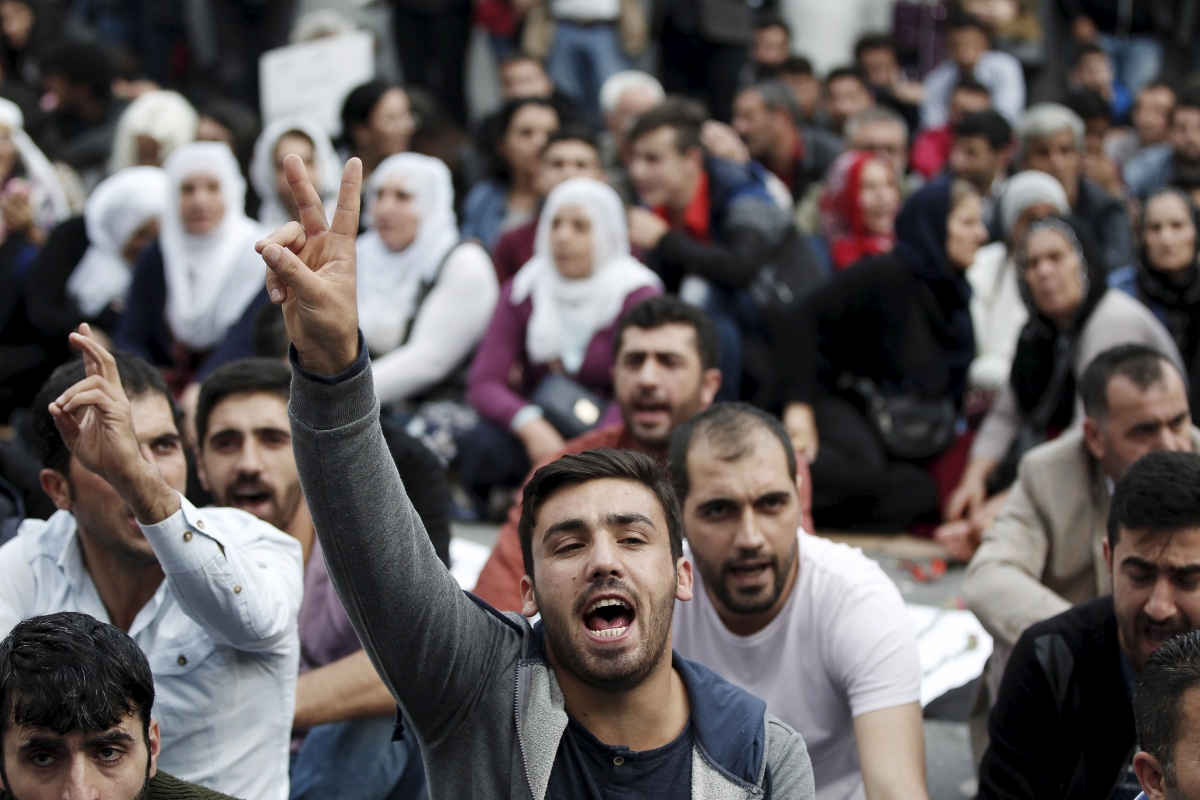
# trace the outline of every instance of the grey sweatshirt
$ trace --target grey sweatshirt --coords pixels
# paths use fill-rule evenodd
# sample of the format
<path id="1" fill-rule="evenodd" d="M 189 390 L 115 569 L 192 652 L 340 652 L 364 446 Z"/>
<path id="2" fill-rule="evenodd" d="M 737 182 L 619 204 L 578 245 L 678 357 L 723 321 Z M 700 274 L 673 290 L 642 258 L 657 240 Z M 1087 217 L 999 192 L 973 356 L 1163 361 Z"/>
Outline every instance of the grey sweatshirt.
<path id="1" fill-rule="evenodd" d="M 382 437 L 372 376 L 364 352 L 355 367 L 333 380 L 318 379 L 294 368 L 290 405 L 293 445 L 301 482 L 333 583 L 360 638 L 422 747 L 431 799 L 455 798 L 543 800 L 567 718 L 563 696 L 549 664 L 540 655 L 541 632 L 517 614 L 502 615 L 466 595 L 439 561 L 408 498 Z M 691 798 L 814 798 L 812 768 L 801 735 L 765 711 L 766 705 L 700 666 L 675 657 L 691 701 L 694 736 Z M 743 710 L 733 726 L 728 714 L 734 708 Z"/>

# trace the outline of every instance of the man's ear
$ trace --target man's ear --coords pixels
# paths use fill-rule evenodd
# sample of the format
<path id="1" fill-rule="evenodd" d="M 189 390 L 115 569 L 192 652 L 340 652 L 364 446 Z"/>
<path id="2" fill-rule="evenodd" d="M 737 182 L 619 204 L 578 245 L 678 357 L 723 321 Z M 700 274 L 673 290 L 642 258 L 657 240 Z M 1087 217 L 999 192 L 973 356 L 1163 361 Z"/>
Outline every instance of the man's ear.
<path id="1" fill-rule="evenodd" d="M 713 402 L 721 386 L 723 379 L 720 369 L 715 368 L 704 370 L 701 381 L 701 391 L 702 409 L 708 408 Z"/>
<path id="2" fill-rule="evenodd" d="M 1138 781 L 1149 800 L 1166 800 L 1166 786 L 1164 770 L 1156 757 L 1145 751 L 1139 751 L 1133 758 L 1133 765 Z"/>
<path id="3" fill-rule="evenodd" d="M 682 601 L 690 601 L 693 597 L 693 593 L 694 579 L 691 562 L 685 557 L 681 556 L 677 561 L 677 586 L 675 596 L 676 599 Z"/>
<path id="4" fill-rule="evenodd" d="M 532 617 L 539 613 L 539 611 L 534 591 L 532 579 L 527 575 L 522 575 L 520 582 L 520 588 L 522 599 L 522 614 L 526 617 Z"/>
<path id="5" fill-rule="evenodd" d="M 1106 454 L 1106 445 L 1103 432 L 1098 421 L 1089 416 L 1085 416 L 1083 424 L 1083 433 L 1085 446 L 1090 454 L 1098 461 L 1102 460 Z"/>
<path id="6" fill-rule="evenodd" d="M 56 470 L 42 469 L 39 474 L 39 479 L 41 487 L 54 503 L 59 510 L 70 511 L 72 507 L 72 500 L 69 483 L 66 476 Z"/>
<path id="7" fill-rule="evenodd" d="M 148 778 L 153 778 L 157 770 L 157 760 L 160 754 L 161 748 L 161 736 L 159 724 L 157 720 L 152 718 L 149 725 L 148 736 L 149 757 L 148 774 Z"/>

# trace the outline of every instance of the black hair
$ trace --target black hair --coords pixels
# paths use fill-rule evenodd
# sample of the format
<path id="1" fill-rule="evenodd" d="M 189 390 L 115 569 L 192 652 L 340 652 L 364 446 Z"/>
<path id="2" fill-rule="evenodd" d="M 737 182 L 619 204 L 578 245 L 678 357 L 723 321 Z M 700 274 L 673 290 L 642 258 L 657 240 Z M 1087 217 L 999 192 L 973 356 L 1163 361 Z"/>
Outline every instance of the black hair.
<path id="1" fill-rule="evenodd" d="M 532 537 L 538 511 L 546 501 L 559 490 L 598 480 L 615 479 L 637 483 L 649 489 L 655 496 L 666 520 L 672 558 L 677 561 L 682 555 L 683 530 L 679 509 L 674 492 L 663 468 L 650 457 L 634 451 L 599 448 L 576 454 L 568 454 L 537 470 L 524 487 L 518 532 L 526 575 L 534 579 L 532 548 Z"/>
<path id="2" fill-rule="evenodd" d="M 212 412 L 221 401 L 231 396 L 241 394 L 267 393 L 274 394 L 287 401 L 290 396 L 291 368 L 279 359 L 267 358 L 248 358 L 230 362 L 214 370 L 202 383 L 198 400 L 195 419 L 198 446 L 203 448 L 208 430 L 208 424 Z"/>
<path id="3" fill-rule="evenodd" d="M 1110 120 L 1112 116 L 1111 104 L 1095 90 L 1086 88 L 1071 92 L 1066 101 L 1065 105 L 1083 120 L 1100 119 Z"/>
<path id="4" fill-rule="evenodd" d="M 1176 102 L 1172 114 L 1172 123 L 1176 114 L 1181 108 L 1200 109 L 1200 88 L 1194 87 L 1189 88 L 1176 94 Z"/>
<path id="5" fill-rule="evenodd" d="M 281 306 L 266 302 L 254 317 L 252 337 L 255 357 L 282 359 L 287 356 L 290 340 Z"/>
<path id="6" fill-rule="evenodd" d="M 776 71 L 780 75 L 799 75 L 812 76 L 815 74 L 813 66 L 810 60 L 803 56 L 791 56 L 778 67 Z"/>
<path id="7" fill-rule="evenodd" d="M 106 47 L 97 42 L 70 39 L 62 41 L 45 54 L 43 62 L 43 74 L 61 74 L 71 86 L 86 85 L 93 96 L 98 99 L 108 99 L 112 93 L 111 87 L 115 73 L 114 60 Z"/>
<path id="8" fill-rule="evenodd" d="M 614 335 L 614 356 L 622 348 L 624 332 L 630 328 L 654 330 L 669 324 L 684 324 L 692 327 L 695 333 L 696 345 L 702 369 L 708 370 L 719 366 L 719 337 L 714 324 L 706 312 L 674 296 L 662 295 L 643 300 L 627 312 L 619 323 Z"/>
<path id="9" fill-rule="evenodd" d="M 847 66 L 843 66 L 834 69 L 828 73 L 825 82 L 827 86 L 834 81 L 845 78 L 851 78 L 857 81 L 869 92 L 870 88 L 867 84 L 865 78 L 862 74 L 856 67 Z"/>
<path id="10" fill-rule="evenodd" d="M 960 75 L 951 92 L 951 96 L 958 91 L 965 91 L 978 94 L 987 94 L 990 100 L 991 93 L 988 88 L 972 75 Z"/>
<path id="11" fill-rule="evenodd" d="M 506 102 L 494 118 L 494 126 L 489 126 L 490 140 L 489 147 L 495 173 L 498 178 L 506 182 L 510 179 L 508 164 L 500 154 L 500 148 L 516 115 L 524 108 L 530 106 L 536 106 L 552 110 L 561 123 L 561 117 L 558 110 L 552 101 L 547 98 L 526 97 L 512 99 Z"/>
<path id="12" fill-rule="evenodd" d="M 951 14 L 946 23 L 946 30 L 947 34 L 956 31 L 970 29 L 974 29 L 982 32 L 991 42 L 991 30 L 977 17 L 960 11 Z"/>
<path id="13" fill-rule="evenodd" d="M 0 644 L 0 732 L 16 724 L 48 729 L 61 736 L 78 729 L 90 734 L 109 730 L 131 714 L 136 714 L 141 722 L 146 742 L 154 699 L 154 679 L 146 656 L 130 636 L 118 628 L 82 613 L 65 611 L 27 619 L 18 623 Z M 4 764 L 0 747 L 0 769 Z"/>
<path id="14" fill-rule="evenodd" d="M 700 134 L 702 127 L 708 116 L 700 104 L 692 100 L 673 96 L 638 117 L 629 134 L 628 140 L 631 144 L 644 136 L 662 127 L 671 127 L 675 133 L 675 144 L 678 152 L 684 153 L 693 147 L 703 147 Z"/>
<path id="15" fill-rule="evenodd" d="M 386 92 L 394 88 L 403 90 L 403 87 L 398 84 L 380 79 L 376 79 L 353 88 L 344 100 L 340 114 L 342 126 L 341 138 L 347 144 L 353 146 L 352 133 L 355 127 L 369 124 L 370 117 L 376 105 Z"/>
<path id="16" fill-rule="evenodd" d="M 864 35 L 857 40 L 854 47 L 854 56 L 856 63 L 861 61 L 864 53 L 871 50 L 887 49 L 895 53 L 896 47 L 894 39 L 888 34 L 877 33 Z"/>
<path id="17" fill-rule="evenodd" d="M 76 358 L 55 369 L 34 398 L 31 413 L 35 452 L 43 468 L 54 470 L 66 476 L 68 472 L 70 452 L 60 435 L 47 407 L 68 389 L 86 377 L 86 369 L 82 359 Z M 150 393 L 159 393 L 166 399 L 172 410 L 178 428 L 182 418 L 169 389 L 159 370 L 138 356 L 114 350 L 113 355 L 125 394 L 132 400 Z"/>
<path id="18" fill-rule="evenodd" d="M 1181 530 L 1200 527 L 1200 454 L 1171 451 L 1154 451 L 1145 455 L 1128 468 L 1117 482 L 1113 491 L 1107 525 L 1107 534 L 1110 550 L 1116 548 L 1121 528 L 1155 536 L 1172 534 Z"/>
<path id="19" fill-rule="evenodd" d="M 1139 746 L 1158 760 L 1168 787 L 1176 786 L 1174 751 L 1183 721 L 1183 698 L 1190 690 L 1200 687 L 1200 631 L 1192 631 L 1175 637 L 1158 648 L 1138 675 L 1132 702 Z"/>
<path id="20" fill-rule="evenodd" d="M 1078 45 L 1075 54 L 1073 65 L 1077 67 L 1086 57 L 1094 55 L 1101 55 L 1109 58 L 1108 53 L 1102 48 L 1095 44 L 1086 43 Z"/>
<path id="21" fill-rule="evenodd" d="M 684 502 L 690 490 L 690 478 L 687 467 L 688 456 L 696 439 L 703 439 L 718 448 L 717 459 L 728 462 L 737 461 L 752 453 L 750 437 L 755 430 L 766 430 L 778 441 L 784 452 L 790 476 L 795 477 L 797 468 L 796 456 L 790 437 L 778 419 L 762 410 L 744 402 L 721 402 L 713 405 L 690 419 L 676 431 L 671 440 L 669 462 L 673 487 L 680 503 Z"/>
<path id="22" fill-rule="evenodd" d="M 755 24 L 755 30 L 759 31 L 774 27 L 782 28 L 790 41 L 792 35 L 792 29 L 785 19 L 780 15 L 773 13 L 769 13 L 760 17 Z"/>
<path id="23" fill-rule="evenodd" d="M 211 99 L 199 110 L 200 116 L 211 118 L 230 131 L 233 139 L 232 148 L 245 175 L 249 159 L 260 130 L 260 119 L 254 109 L 243 103 L 223 97 L 216 97 Z"/>
<path id="24" fill-rule="evenodd" d="M 983 137 L 993 151 L 998 151 L 1012 144 L 1013 131 L 1011 126 L 1003 116 L 994 110 L 985 110 L 978 112 L 972 112 L 965 114 L 955 128 L 955 137 Z"/>
<path id="25" fill-rule="evenodd" d="M 550 134 L 541 152 L 543 154 L 552 146 L 560 142 L 569 141 L 577 141 L 585 144 L 599 153 L 599 147 L 595 133 L 589 126 L 576 122 L 567 122 Z"/>
<path id="26" fill-rule="evenodd" d="M 1162 353 L 1146 345 L 1130 343 L 1113 347 L 1098 354 L 1085 368 L 1079 380 L 1079 392 L 1086 416 L 1096 420 L 1106 419 L 1109 410 L 1107 393 L 1108 387 L 1114 377 L 1123 376 L 1130 380 L 1143 391 L 1162 382 L 1165 376 L 1164 365 L 1175 368 Z"/>

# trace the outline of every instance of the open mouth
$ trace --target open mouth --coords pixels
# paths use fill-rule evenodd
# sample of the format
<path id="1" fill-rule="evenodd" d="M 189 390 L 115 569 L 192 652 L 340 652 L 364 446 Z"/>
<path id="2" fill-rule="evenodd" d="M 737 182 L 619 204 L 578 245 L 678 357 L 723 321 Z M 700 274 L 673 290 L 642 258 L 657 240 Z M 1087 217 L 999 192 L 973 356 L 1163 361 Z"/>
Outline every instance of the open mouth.
<path id="1" fill-rule="evenodd" d="M 616 638 L 624 635 L 632 623 L 635 615 L 631 606 L 624 599 L 613 597 L 603 597 L 593 601 L 583 615 L 584 626 L 594 635 L 603 638 Z"/>
<path id="2" fill-rule="evenodd" d="M 727 567 L 727 571 L 734 582 L 740 585 L 756 585 L 768 576 L 774 563 L 770 560 L 756 560 L 740 562 Z"/>
<path id="3" fill-rule="evenodd" d="M 230 504 L 237 508 L 248 509 L 258 508 L 269 503 L 273 497 L 273 493 L 269 490 L 262 487 L 246 487 L 238 489 L 231 493 Z"/>

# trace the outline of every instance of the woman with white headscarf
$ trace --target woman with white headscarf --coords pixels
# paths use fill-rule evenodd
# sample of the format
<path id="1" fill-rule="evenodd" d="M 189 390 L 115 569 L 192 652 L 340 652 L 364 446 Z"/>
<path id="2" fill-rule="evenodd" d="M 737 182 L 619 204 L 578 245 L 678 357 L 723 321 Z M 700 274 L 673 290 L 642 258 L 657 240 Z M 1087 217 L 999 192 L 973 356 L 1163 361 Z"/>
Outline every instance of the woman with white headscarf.
<path id="1" fill-rule="evenodd" d="M 180 147 L 164 164 L 168 182 L 167 206 L 163 216 L 158 244 L 142 255 L 136 270 L 126 310 L 117 333 L 117 345 L 156 364 L 173 369 L 172 377 L 182 383 L 199 367 L 201 375 L 218 364 L 215 352 L 235 325 L 250 324 L 245 318 L 265 299 L 263 263 L 253 247 L 267 232 L 244 214 L 245 183 L 232 152 L 224 143 L 196 142 Z"/>
<path id="2" fill-rule="evenodd" d="M 288 117 L 273 122 L 264 129 L 256 142 L 249 170 L 251 184 L 261 201 L 257 216 L 259 221 L 268 228 L 274 229 L 300 217 L 283 169 L 283 159 L 290 154 L 299 155 L 304 163 L 310 180 L 321 196 L 324 207 L 330 215 L 336 206 L 342 166 L 329 137 L 319 125 L 304 117 Z"/>
<path id="3" fill-rule="evenodd" d="M 437 394 L 461 398 L 462 382 L 455 388 L 446 385 L 463 372 L 466 363 L 483 334 L 500 292 L 489 255 L 476 242 L 461 242 L 453 208 L 454 198 L 450 170 L 439 160 L 412 152 L 389 156 L 375 170 L 366 186 L 368 230 L 357 239 L 359 319 L 373 362 L 376 390 L 383 403 L 415 402 L 442 388 L 449 390 Z"/>
<path id="4" fill-rule="evenodd" d="M 26 303 L 31 324 L 48 337 L 63 339 L 83 321 L 110 332 L 114 330 L 124 308 L 136 261 L 140 255 L 158 236 L 160 219 L 167 205 L 167 175 L 157 167 L 130 167 L 102 181 L 89 196 L 83 216 L 68 219 L 55 228 L 30 268 L 25 286 Z"/>
<path id="5" fill-rule="evenodd" d="M 0 226 L 0 241 L 12 233 L 20 233 L 33 243 L 40 244 L 44 241 L 45 233 L 72 214 L 67 194 L 54 167 L 24 130 L 24 116 L 17 105 L 5 99 L 0 99 L 0 212 L 2 219 Z"/>
<path id="6" fill-rule="evenodd" d="M 168 90 L 148 91 L 137 97 L 123 112 L 117 125 L 109 167 L 110 174 L 133 166 L 160 166 L 174 151 L 196 139 L 199 118 L 195 108 L 179 93 Z"/>
<path id="7" fill-rule="evenodd" d="M 460 442 L 460 452 L 488 453 L 489 468 L 508 467 L 502 479 L 519 480 L 532 464 L 562 448 L 565 437 L 545 418 L 544 410 L 530 401 L 540 383 L 552 374 L 564 376 L 604 399 L 611 395 L 611 370 L 615 332 L 621 316 L 644 299 L 663 293 L 658 276 L 631 256 L 624 205 L 613 188 L 589 178 L 573 178 L 557 186 L 545 201 L 536 236 L 534 256 L 502 290 L 501 299 L 474 360 L 468 383 L 468 401 L 485 420 Z M 468 489 L 489 482 L 475 479 L 460 457 L 460 476 Z M 519 372 L 521 377 L 514 387 L 509 377 Z"/>

